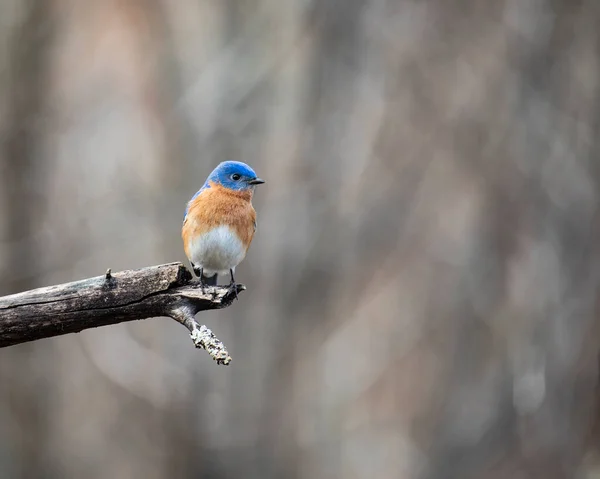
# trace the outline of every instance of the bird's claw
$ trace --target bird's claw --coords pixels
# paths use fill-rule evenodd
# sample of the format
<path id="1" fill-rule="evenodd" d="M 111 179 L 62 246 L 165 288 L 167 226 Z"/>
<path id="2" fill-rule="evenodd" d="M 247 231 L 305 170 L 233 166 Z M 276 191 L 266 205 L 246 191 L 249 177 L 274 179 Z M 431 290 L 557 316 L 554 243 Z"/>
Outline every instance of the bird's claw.
<path id="1" fill-rule="evenodd" d="M 238 295 L 237 286 L 235 282 L 231 282 L 228 286 L 229 290 L 233 290 L 233 293 L 236 300 L 239 300 Z"/>
<path id="2" fill-rule="evenodd" d="M 206 293 L 206 289 L 207 285 L 204 283 L 202 275 L 200 275 L 199 278 L 199 283 L 200 289 L 203 295 L 204 294 Z"/>

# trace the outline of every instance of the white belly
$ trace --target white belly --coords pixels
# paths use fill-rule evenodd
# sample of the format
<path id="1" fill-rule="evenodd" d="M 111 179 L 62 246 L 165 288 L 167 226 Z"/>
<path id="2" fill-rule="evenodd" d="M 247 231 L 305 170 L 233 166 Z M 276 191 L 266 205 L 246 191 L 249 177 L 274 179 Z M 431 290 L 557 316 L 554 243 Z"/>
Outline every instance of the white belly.
<path id="1" fill-rule="evenodd" d="M 221 226 L 194 239 L 189 246 L 190 260 L 198 267 L 203 268 L 205 276 L 211 276 L 216 273 L 222 275 L 229 273 L 229 269 L 234 269 L 244 258 L 246 253 L 246 249 L 235 233 L 227 226 Z"/>

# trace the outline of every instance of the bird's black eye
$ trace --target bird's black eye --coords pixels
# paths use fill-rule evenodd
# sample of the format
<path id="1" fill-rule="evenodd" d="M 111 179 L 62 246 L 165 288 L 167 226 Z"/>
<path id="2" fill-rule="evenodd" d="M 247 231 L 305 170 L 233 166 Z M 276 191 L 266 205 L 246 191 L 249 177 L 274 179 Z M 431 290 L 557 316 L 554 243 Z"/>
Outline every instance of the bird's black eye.
<path id="1" fill-rule="evenodd" d="M 236 173 L 231 175 L 232 180 L 237 181 L 241 178 L 241 175 Z"/>

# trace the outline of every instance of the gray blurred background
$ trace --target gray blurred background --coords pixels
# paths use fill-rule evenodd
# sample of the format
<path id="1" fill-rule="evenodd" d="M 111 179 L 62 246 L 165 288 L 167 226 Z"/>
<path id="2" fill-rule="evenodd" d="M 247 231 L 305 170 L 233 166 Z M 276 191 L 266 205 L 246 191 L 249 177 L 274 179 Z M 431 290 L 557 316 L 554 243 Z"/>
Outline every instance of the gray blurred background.
<path id="1" fill-rule="evenodd" d="M 600 473 L 597 382 L 600 329 L 596 298 L 600 284 L 598 199 L 600 191 L 600 3 L 596 0 L 316 0 L 102 0 L 0 0 L 0 295 L 125 269 L 185 260 L 179 233 L 185 204 L 217 163 L 230 158 L 250 163 L 268 183 L 257 190 L 258 232 L 236 278 L 249 288 L 230 309 L 198 315 L 226 343 L 234 359 L 230 367 L 219 367 L 203 352 L 194 350 L 185 328 L 166 318 L 112 326 L 0 350 L 0 478 L 307 478 L 380 479 L 597 478 Z"/>

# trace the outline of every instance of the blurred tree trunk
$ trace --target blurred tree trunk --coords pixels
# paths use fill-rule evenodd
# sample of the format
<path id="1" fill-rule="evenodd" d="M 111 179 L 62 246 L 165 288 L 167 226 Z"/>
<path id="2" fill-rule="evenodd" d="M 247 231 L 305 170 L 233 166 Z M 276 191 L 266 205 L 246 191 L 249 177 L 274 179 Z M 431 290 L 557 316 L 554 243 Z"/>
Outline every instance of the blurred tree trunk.
<path id="1" fill-rule="evenodd" d="M 8 2 L 0 15 L 7 30 L 3 34 L 8 48 L 2 69 L 5 80 L 3 87 L 5 101 L 3 107 L 0 136 L 4 139 L 0 153 L 0 191 L 2 195 L 2 250 L 0 254 L 0 291 L 4 294 L 35 288 L 39 283 L 37 279 L 39 262 L 43 252 L 37 244 L 40 206 L 43 198 L 45 185 L 40 157 L 40 136 L 44 127 L 43 117 L 45 88 L 48 78 L 49 47 L 52 43 L 52 8 L 48 2 L 34 0 L 15 5 Z M 1 409 L 12 412 L 1 420 L 6 426 L 0 439 L 4 451 L 0 475 L 7 477 L 49 477 L 44 453 L 40 449 L 40 441 L 47 441 L 49 419 L 46 414 L 46 396 L 39 394 L 37 388 L 45 384 L 43 371 L 35 363 L 43 359 L 45 346 L 24 345 L 13 349 L 4 355 L 0 369 L 0 402 L 4 405 Z M 15 363 L 28 372 L 26 381 L 15 376 Z"/>

